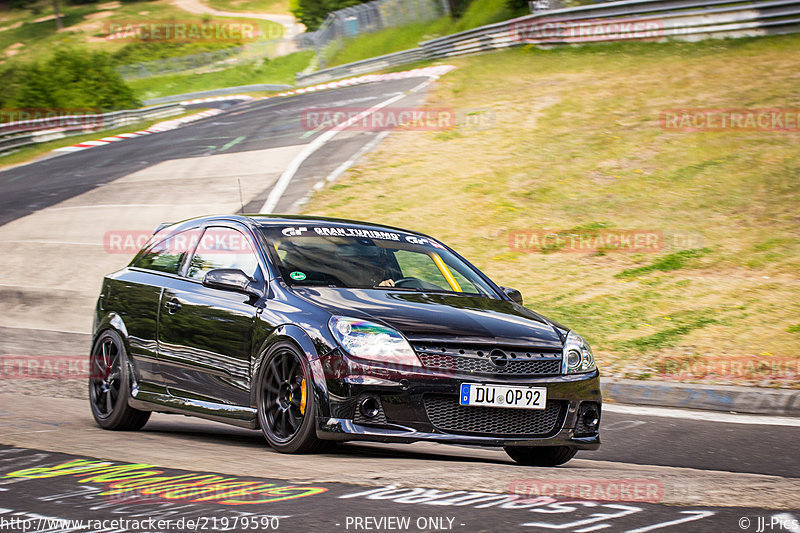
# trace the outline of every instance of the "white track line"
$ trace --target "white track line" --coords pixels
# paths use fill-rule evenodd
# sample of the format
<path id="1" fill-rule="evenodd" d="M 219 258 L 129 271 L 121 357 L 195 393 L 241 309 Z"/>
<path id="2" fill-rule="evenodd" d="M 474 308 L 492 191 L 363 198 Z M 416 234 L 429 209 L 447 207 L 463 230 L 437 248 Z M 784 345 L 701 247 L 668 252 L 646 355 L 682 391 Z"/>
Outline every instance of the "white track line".
<path id="1" fill-rule="evenodd" d="M 273 187 L 265 203 L 259 213 L 269 214 L 273 212 L 297 171 L 303 162 L 318 149 L 346 128 L 378 110 L 406 97 L 408 95 L 404 93 L 392 97 L 352 117 L 342 124 L 335 126 L 323 133 L 306 146 L 292 161 Z M 409 91 L 411 93 L 417 92 L 434 81 L 437 77 L 432 76 Z"/>
<path id="2" fill-rule="evenodd" d="M 382 131 L 367 143 L 353 156 L 339 166 L 326 177 L 325 181 L 329 183 L 335 181 L 361 157 L 366 153 L 370 151 L 382 141 L 385 137 L 389 135 L 390 131 Z"/>
<path id="3" fill-rule="evenodd" d="M 603 404 L 603 411 L 623 414 L 675 418 L 690 420 L 697 420 L 711 422 L 777 426 L 800 427 L 800 419 L 787 417 L 754 415 L 748 414 L 734 414 L 725 412 L 705 411 L 699 411 L 684 409 L 612 404 Z"/>
<path id="4" fill-rule="evenodd" d="M 390 132 L 388 131 L 382 131 L 367 143 L 354 155 L 335 169 L 324 179 L 317 182 L 307 194 L 296 202 L 290 207 L 289 212 L 294 212 L 302 207 L 308 200 L 314 191 L 318 191 L 324 187 L 326 183 L 330 183 L 334 181 L 357 161 L 361 157 L 366 153 L 370 151 L 378 145 Z"/>

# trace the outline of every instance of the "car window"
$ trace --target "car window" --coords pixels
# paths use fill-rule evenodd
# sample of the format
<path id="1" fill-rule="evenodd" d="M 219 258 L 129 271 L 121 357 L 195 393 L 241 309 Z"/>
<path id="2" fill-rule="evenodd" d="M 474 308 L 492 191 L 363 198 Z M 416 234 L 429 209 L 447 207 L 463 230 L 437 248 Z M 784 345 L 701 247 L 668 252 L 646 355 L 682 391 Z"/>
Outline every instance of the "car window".
<path id="1" fill-rule="evenodd" d="M 257 257 L 250 241 L 243 233 L 232 228 L 218 227 L 211 227 L 205 231 L 189 264 L 187 276 L 193 279 L 202 280 L 207 272 L 214 269 L 240 269 L 249 277 L 254 278 L 258 267 Z"/>
<path id="2" fill-rule="evenodd" d="M 400 276 L 403 278 L 416 278 L 438 286 L 441 288 L 447 287 L 447 281 L 441 272 L 437 267 L 431 256 L 424 254 L 403 250 L 394 251 L 394 255 L 400 269 Z"/>
<path id="3" fill-rule="evenodd" d="M 461 292 L 472 293 L 482 293 L 479 289 L 456 268 L 461 267 L 457 264 L 450 264 L 445 268 L 440 268 L 436 263 L 436 259 L 441 261 L 441 256 L 433 251 L 427 254 L 412 252 L 404 250 L 394 251 L 394 256 L 400 269 L 400 277 L 405 278 L 414 278 L 426 283 L 434 285 L 442 289 L 449 289 L 453 280 Z M 453 277 L 449 283 L 442 272 L 446 272 Z"/>
<path id="4" fill-rule="evenodd" d="M 269 243 L 270 250 L 276 257 L 276 264 L 285 282 L 290 285 L 309 285 L 351 288 L 391 288 L 415 291 L 434 291 L 484 295 L 494 297 L 494 291 L 475 271 L 442 245 L 428 238 L 391 231 L 341 227 L 266 227 L 261 229 Z"/>
<path id="5" fill-rule="evenodd" d="M 184 260 L 197 243 L 202 233 L 202 229 L 196 228 L 194 229 L 185 231 L 171 235 L 151 247 L 134 265 L 135 267 L 162 272 L 174 274 L 178 274 Z"/>

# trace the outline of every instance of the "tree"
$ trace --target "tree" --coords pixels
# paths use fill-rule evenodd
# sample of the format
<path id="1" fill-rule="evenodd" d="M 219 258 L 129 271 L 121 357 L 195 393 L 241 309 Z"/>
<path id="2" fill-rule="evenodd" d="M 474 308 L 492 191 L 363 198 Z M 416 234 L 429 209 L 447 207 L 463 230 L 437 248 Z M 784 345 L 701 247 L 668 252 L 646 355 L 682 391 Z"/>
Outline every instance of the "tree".
<path id="1" fill-rule="evenodd" d="M 63 22 L 61 18 L 60 7 L 60 0 L 52 0 L 54 13 L 55 15 L 57 30 L 59 31 L 63 29 Z"/>
<path id="2" fill-rule="evenodd" d="M 364 3 L 370 0 L 292 0 L 290 4 L 290 8 L 295 17 L 305 25 L 308 31 L 314 31 L 318 29 L 329 13 L 348 7 Z"/>

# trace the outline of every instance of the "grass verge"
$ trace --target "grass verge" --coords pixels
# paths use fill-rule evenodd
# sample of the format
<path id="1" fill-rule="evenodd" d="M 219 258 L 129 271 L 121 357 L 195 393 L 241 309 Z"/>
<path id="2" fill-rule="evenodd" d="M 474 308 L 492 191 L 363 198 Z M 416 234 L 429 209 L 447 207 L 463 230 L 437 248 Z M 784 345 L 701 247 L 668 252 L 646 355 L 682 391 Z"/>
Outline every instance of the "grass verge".
<path id="1" fill-rule="evenodd" d="M 208 0 L 207 3 L 210 7 L 223 11 L 234 11 L 252 13 L 285 14 L 290 14 L 290 4 L 289 0 Z"/>
<path id="2" fill-rule="evenodd" d="M 158 97 L 234 86 L 266 83 L 283 84 L 294 84 L 296 73 L 302 71 L 310 62 L 313 56 L 313 51 L 299 52 L 254 64 L 246 64 L 217 71 L 202 73 L 184 72 L 184 73 L 131 80 L 127 82 L 141 100 Z"/>
<path id="3" fill-rule="evenodd" d="M 605 375 L 799 386 L 800 296 L 800 217 L 800 131 L 731 131 L 689 132 L 662 128 L 662 110 L 690 108 L 799 108 L 800 35 L 691 43 L 610 44 L 542 50 L 530 47 L 452 60 L 459 68 L 441 79 L 429 93 L 428 106 L 454 108 L 460 115 L 487 117 L 479 125 L 438 132 L 397 132 L 332 187 L 316 193 L 305 210 L 310 214 L 363 219 L 422 230 L 450 243 L 500 284 L 521 289 L 529 306 L 585 334 L 594 347 Z M 516 231 L 566 231 L 656 231 L 664 236 L 660 247 L 647 253 L 608 249 L 591 251 L 547 250 L 547 254 L 515 245 Z M 711 373 L 674 376 L 664 368 L 685 368 L 684 362 L 702 363 Z M 732 361 L 767 362 L 762 365 L 729 366 Z"/>

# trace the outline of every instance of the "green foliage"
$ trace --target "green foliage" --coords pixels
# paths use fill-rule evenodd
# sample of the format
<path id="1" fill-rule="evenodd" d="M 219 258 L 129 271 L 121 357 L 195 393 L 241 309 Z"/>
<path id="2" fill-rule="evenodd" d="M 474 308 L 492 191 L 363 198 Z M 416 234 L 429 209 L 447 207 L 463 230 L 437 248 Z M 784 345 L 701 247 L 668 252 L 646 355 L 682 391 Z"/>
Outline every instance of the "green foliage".
<path id="1" fill-rule="evenodd" d="M 306 25 L 308 31 L 314 31 L 318 29 L 329 13 L 348 7 L 364 3 L 369 0 L 293 0 L 290 8 L 292 12 L 299 21 Z"/>
<path id="2" fill-rule="evenodd" d="M 682 250 L 665 256 L 646 266 L 631 269 L 627 269 L 616 275 L 616 277 L 621 278 L 632 277 L 657 271 L 671 271 L 680 269 L 686 267 L 690 260 L 701 256 L 711 251 L 707 248 L 698 249 Z"/>
<path id="3" fill-rule="evenodd" d="M 327 62 L 325 66 L 334 66 L 394 52 L 417 47 L 420 41 L 434 38 L 450 33 L 452 22 L 449 18 L 443 17 L 435 20 L 386 29 L 372 33 L 366 33 L 346 41 L 341 49 L 335 52 L 331 60 Z"/>
<path id="4" fill-rule="evenodd" d="M 340 49 L 333 49 L 325 57 L 325 66 L 334 66 L 417 47 L 419 42 L 509 19 L 526 12 L 513 9 L 507 4 L 507 0 L 464 0 L 451 6 L 454 18 L 443 17 L 438 19 L 385 29 L 372 33 L 361 34 L 344 42 Z"/>
<path id="5" fill-rule="evenodd" d="M 233 86 L 263 83 L 288 84 L 294 83 L 295 74 L 307 67 L 313 56 L 313 51 L 305 51 L 282 56 L 269 61 L 239 65 L 214 72 L 200 73 L 189 72 L 144 78 L 130 81 L 130 85 L 138 96 L 144 99 Z"/>
<path id="6" fill-rule="evenodd" d="M 518 12 L 520 14 L 530 14 L 529 4 L 528 0 L 506 0 L 505 3 L 506 8 L 514 12 Z"/>
<path id="7" fill-rule="evenodd" d="M 47 60 L 35 63 L 20 63 L 4 68 L 0 73 L 0 107 L 9 108 L 94 108 L 104 110 L 111 110 L 137 107 L 139 103 L 130 89 L 115 70 L 115 63 L 109 54 L 101 52 L 92 52 L 76 49 L 59 49 Z"/>
<path id="8" fill-rule="evenodd" d="M 662 348 L 676 345 L 682 338 L 694 330 L 702 328 L 706 326 L 719 323 L 719 320 L 699 313 L 698 316 L 691 317 L 686 322 L 675 327 L 665 329 L 650 335 L 633 339 L 619 343 L 619 346 L 625 348 L 631 348 L 641 352 L 655 351 Z"/>
<path id="9" fill-rule="evenodd" d="M 455 32 L 464 31 L 473 28 L 485 25 L 510 19 L 515 15 L 515 11 L 511 10 L 507 5 L 505 0 L 472 0 L 463 12 L 459 14 L 459 18 L 454 29 Z"/>
<path id="10" fill-rule="evenodd" d="M 167 58 L 198 54 L 239 46 L 242 43 L 234 42 L 178 42 L 156 41 L 139 41 L 129 43 L 113 54 L 113 58 L 119 65 L 127 65 Z"/>

